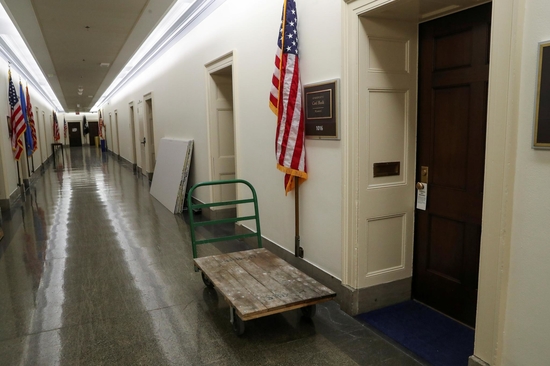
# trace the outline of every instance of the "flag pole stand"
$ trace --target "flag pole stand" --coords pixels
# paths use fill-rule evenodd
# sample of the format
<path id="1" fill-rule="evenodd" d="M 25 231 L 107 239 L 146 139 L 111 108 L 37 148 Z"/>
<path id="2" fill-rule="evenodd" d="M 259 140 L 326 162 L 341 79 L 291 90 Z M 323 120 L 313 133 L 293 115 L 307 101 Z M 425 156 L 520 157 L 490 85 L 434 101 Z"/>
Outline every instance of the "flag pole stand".
<path id="1" fill-rule="evenodd" d="M 304 251 L 302 247 L 300 245 L 299 222 L 299 178 L 294 176 L 295 182 L 295 237 L 295 257 L 298 257 L 303 258 L 304 256 Z"/>

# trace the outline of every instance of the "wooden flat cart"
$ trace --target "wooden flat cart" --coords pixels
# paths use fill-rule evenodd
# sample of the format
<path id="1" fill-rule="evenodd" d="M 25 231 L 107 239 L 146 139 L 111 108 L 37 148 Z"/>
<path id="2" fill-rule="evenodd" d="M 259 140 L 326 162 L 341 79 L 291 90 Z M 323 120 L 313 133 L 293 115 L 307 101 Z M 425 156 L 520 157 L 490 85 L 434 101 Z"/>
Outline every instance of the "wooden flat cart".
<path id="1" fill-rule="evenodd" d="M 228 180 L 199 183 L 193 186 L 188 193 L 188 207 L 195 269 L 201 271 L 203 281 L 208 288 L 216 287 L 230 306 L 230 320 L 237 335 L 243 335 L 245 328 L 245 321 L 300 308 L 304 316 L 311 317 L 316 314 L 316 304 L 330 300 L 336 296 L 334 292 L 262 247 L 258 206 L 256 192 L 252 185 L 244 180 Z M 200 187 L 226 184 L 245 184 L 250 190 L 252 198 L 230 201 L 201 204 L 194 204 L 192 200 L 193 192 Z M 197 245 L 247 238 L 248 237 L 257 237 L 258 249 L 248 250 L 197 258 Z M 196 227 L 254 220 L 257 228 L 256 233 L 224 235 L 198 240 L 196 236 Z M 241 205 L 248 204 L 254 205 L 253 215 L 197 222 L 193 216 L 194 211 L 204 208 Z"/>

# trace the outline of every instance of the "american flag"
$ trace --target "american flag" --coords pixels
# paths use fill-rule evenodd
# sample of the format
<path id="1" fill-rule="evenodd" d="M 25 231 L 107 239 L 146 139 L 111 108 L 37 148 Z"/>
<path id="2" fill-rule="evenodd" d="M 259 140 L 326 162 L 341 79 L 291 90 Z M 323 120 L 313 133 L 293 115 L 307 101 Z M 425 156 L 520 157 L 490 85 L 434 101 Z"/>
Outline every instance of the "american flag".
<path id="1" fill-rule="evenodd" d="M 275 69 L 272 80 L 272 87 L 270 97 L 270 107 L 277 116 L 276 147 L 277 168 L 285 173 L 285 192 L 287 193 L 294 188 L 294 176 L 299 177 L 302 181 L 307 179 L 305 144 L 305 137 L 304 114 L 302 99 L 302 89 L 299 71 L 297 20 L 296 4 L 294 0 L 284 0 L 282 19 L 279 34 L 278 47 L 275 59 Z"/>
<path id="2" fill-rule="evenodd" d="M 9 71 L 9 102 L 11 110 L 11 121 L 13 134 L 12 135 L 12 148 L 14 152 L 14 156 L 15 160 L 19 160 L 23 152 L 23 143 L 21 138 L 25 131 L 26 127 L 21 106 L 21 104 L 17 95 L 15 87 L 13 83 L 11 75 L 11 71 Z"/>
<path id="3" fill-rule="evenodd" d="M 38 148 L 37 143 L 38 143 L 37 138 L 37 134 L 35 124 L 30 97 L 28 89 L 28 85 L 26 88 L 26 96 L 27 104 L 26 102 L 27 110 L 27 114 L 31 131 L 32 138 L 33 148 L 32 152 L 34 153 Z"/>
<path id="4" fill-rule="evenodd" d="M 53 117 L 54 141 L 56 141 L 56 142 L 60 140 L 60 135 L 58 123 L 57 116 L 54 110 L 53 113 Z"/>
<path id="5" fill-rule="evenodd" d="M 66 140 L 67 136 L 68 128 L 67 123 L 65 117 L 64 120 L 64 137 Z"/>
<path id="6" fill-rule="evenodd" d="M 28 109 L 26 104 L 25 97 L 23 90 L 22 84 L 20 81 L 20 99 L 21 107 L 23 111 L 23 115 L 26 127 L 25 131 L 25 135 L 26 147 L 27 156 L 31 156 L 34 150 L 33 142 L 32 137 L 32 132 L 30 127 L 28 118 L 27 113 Z"/>

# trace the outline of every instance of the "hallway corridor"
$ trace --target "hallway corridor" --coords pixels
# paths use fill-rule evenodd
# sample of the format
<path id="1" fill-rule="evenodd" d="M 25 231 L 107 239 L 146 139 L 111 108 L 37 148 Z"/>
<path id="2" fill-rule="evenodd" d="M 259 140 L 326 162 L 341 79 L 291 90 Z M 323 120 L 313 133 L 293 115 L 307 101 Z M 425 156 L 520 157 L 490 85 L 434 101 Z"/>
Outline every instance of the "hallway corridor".
<path id="1" fill-rule="evenodd" d="M 21 203 L 9 213 L 3 213 L 5 238 L 0 241 L 0 364 L 5 365 L 356 365 L 421 365 L 421 361 L 340 310 L 335 302 L 321 304 L 313 320 L 302 318 L 300 311 L 292 311 L 248 322 L 245 334 L 238 338 L 232 331 L 227 303 L 217 293 L 205 288 L 199 274 L 193 271 L 189 231 L 183 216 L 172 214 L 150 195 L 147 180 L 136 176 L 111 155 L 103 154 L 96 148 L 65 148 L 64 165 L 59 154 L 56 167 L 49 163 L 42 175 L 34 182 Z"/>

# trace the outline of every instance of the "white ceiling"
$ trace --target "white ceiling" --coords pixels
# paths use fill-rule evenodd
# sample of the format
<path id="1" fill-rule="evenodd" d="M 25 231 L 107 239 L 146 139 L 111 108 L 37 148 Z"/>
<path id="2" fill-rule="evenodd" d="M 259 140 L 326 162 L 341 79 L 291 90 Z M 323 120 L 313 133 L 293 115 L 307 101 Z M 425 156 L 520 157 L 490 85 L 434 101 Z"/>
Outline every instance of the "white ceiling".
<path id="1" fill-rule="evenodd" d="M 65 111 L 88 111 L 105 91 L 144 41 L 177 0 L 0 0 L 6 11 L 15 24 Z M 99 66 L 103 63 L 109 67 Z"/>
<path id="2" fill-rule="evenodd" d="M 182 36 L 225 0 L 0 0 L 2 5 L 32 54 L 65 112 L 87 112 L 97 103 L 101 104 L 119 88 L 111 85 L 117 76 L 123 83 L 127 81 L 174 40 Z M 486 2 L 489 0 L 394 0 L 369 13 L 368 16 L 385 18 L 424 21 Z M 171 23 L 159 33 L 159 29 L 151 36 L 157 40 L 146 41 L 153 44 L 146 50 L 135 53 L 170 10 Z M 10 36 L 6 24 L 0 21 L 0 51 L 7 59 L 18 57 L 3 46 L 4 35 Z M 39 80 L 30 80 L 45 95 L 49 95 Z M 131 59 L 131 65 L 125 68 Z"/>
<path id="3" fill-rule="evenodd" d="M 492 0 L 392 0 L 369 12 L 364 16 L 378 18 L 424 22 L 453 13 L 486 3 Z"/>

